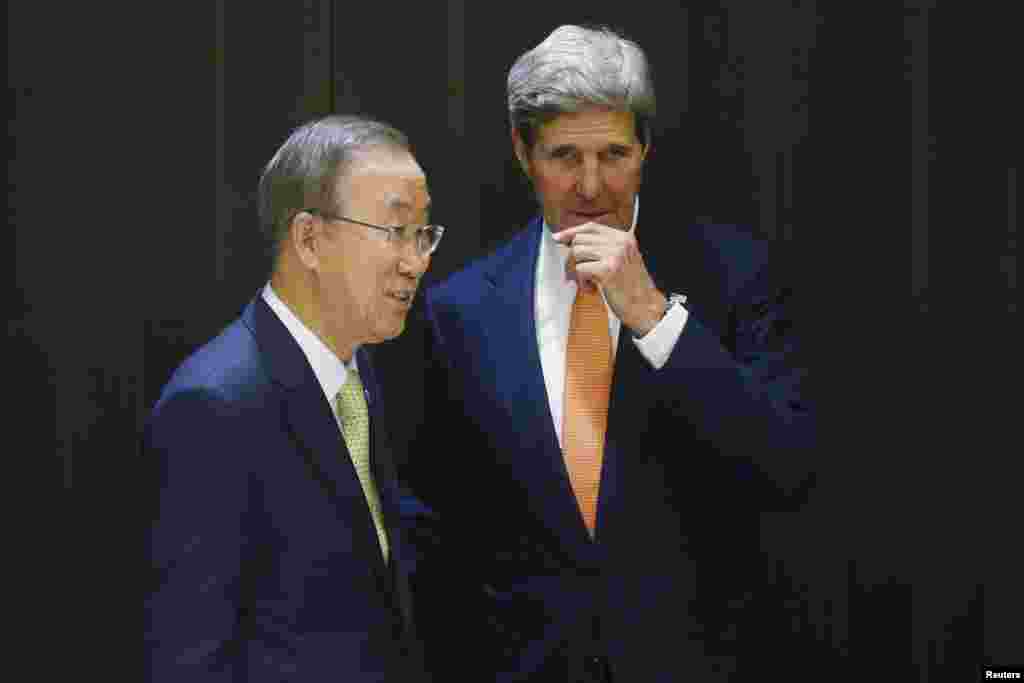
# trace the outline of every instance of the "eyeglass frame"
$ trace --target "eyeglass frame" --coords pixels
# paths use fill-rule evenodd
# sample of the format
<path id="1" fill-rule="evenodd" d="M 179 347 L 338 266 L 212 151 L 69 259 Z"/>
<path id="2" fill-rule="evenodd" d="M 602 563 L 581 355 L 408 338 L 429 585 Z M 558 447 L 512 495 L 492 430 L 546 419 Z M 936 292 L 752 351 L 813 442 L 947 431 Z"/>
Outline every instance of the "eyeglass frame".
<path id="1" fill-rule="evenodd" d="M 432 255 L 439 245 L 445 230 L 444 226 L 437 224 L 429 224 L 419 227 L 409 238 L 405 237 L 406 228 L 410 227 L 410 223 L 399 226 L 381 226 L 354 219 L 315 208 L 304 208 L 299 213 L 305 212 L 316 215 L 328 220 L 345 221 L 382 231 L 387 234 L 386 242 L 390 244 L 399 244 L 409 240 L 416 239 L 415 246 L 417 253 L 422 256 Z M 437 241 L 426 251 L 421 249 L 418 240 L 419 236 L 429 229 L 437 230 Z"/>

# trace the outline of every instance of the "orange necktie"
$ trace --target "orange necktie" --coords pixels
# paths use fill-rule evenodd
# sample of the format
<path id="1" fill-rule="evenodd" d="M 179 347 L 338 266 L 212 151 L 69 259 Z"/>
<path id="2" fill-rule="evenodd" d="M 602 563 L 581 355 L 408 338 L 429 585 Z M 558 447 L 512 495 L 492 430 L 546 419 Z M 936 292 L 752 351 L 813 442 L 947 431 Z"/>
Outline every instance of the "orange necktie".
<path id="1" fill-rule="evenodd" d="M 612 352 L 607 311 L 601 295 L 597 289 L 585 292 L 581 287 L 577 292 L 573 305 L 567 346 L 562 448 L 571 484 L 588 531 L 593 537 L 608 412 L 609 398 L 612 376 Z"/>

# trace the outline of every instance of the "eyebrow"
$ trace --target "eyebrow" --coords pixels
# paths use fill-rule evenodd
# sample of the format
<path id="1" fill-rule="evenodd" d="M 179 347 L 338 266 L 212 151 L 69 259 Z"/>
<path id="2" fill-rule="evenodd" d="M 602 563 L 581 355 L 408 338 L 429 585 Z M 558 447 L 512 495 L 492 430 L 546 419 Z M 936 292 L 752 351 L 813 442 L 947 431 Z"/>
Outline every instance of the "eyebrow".
<path id="1" fill-rule="evenodd" d="M 403 199 L 398 195 L 391 194 L 386 197 L 384 201 L 386 206 L 390 209 L 407 210 L 411 211 L 414 210 L 413 205 Z M 426 219 L 429 223 L 430 217 L 431 201 L 429 197 L 424 207 L 424 211 L 426 215 Z"/>
<path id="2" fill-rule="evenodd" d="M 389 208 L 408 209 L 414 209 L 414 206 L 397 195 L 392 194 L 387 196 L 385 199 L 385 203 Z M 428 198 L 424 208 L 429 210 L 431 206 L 431 202 Z"/>
<path id="3" fill-rule="evenodd" d="M 564 150 L 569 151 L 575 151 L 579 149 L 575 143 L 562 143 L 546 148 L 549 153 L 553 153 Z M 632 147 L 631 143 L 620 141 L 611 141 L 606 144 L 603 149 L 629 149 Z"/>

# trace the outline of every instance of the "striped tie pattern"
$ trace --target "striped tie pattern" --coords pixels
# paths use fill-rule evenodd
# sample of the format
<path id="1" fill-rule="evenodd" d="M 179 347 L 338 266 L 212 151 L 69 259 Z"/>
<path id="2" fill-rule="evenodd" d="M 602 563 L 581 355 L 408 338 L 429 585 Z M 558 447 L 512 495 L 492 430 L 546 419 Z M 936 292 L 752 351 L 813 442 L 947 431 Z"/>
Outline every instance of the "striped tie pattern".
<path id="1" fill-rule="evenodd" d="M 356 471 L 375 525 L 380 546 L 384 561 L 388 562 L 389 548 L 378 491 L 370 468 L 369 447 L 369 416 L 362 382 L 357 372 L 348 369 L 347 378 L 337 396 L 336 402 L 344 440 Z"/>
<path id="2" fill-rule="evenodd" d="M 573 305 L 567 347 L 563 423 L 563 453 L 571 484 L 588 531 L 593 537 L 608 414 L 609 397 L 612 378 L 612 349 L 606 308 L 600 293 L 596 288 L 585 292 L 582 286 L 577 292 Z"/>

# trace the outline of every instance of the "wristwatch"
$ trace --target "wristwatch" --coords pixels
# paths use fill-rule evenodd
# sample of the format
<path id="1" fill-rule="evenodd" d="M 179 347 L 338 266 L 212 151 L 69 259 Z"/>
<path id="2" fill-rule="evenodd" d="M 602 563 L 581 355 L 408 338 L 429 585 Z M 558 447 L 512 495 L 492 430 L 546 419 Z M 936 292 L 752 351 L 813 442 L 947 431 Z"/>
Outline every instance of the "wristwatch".
<path id="1" fill-rule="evenodd" d="M 667 297 L 667 301 L 665 309 L 662 316 L 663 319 L 673 305 L 678 304 L 685 308 L 685 303 L 687 299 L 686 295 L 678 293 L 670 293 Z"/>

